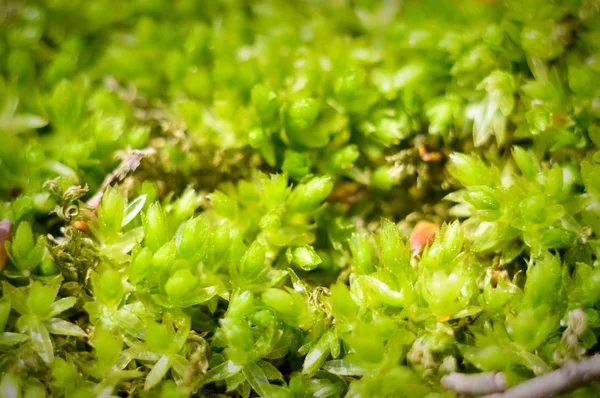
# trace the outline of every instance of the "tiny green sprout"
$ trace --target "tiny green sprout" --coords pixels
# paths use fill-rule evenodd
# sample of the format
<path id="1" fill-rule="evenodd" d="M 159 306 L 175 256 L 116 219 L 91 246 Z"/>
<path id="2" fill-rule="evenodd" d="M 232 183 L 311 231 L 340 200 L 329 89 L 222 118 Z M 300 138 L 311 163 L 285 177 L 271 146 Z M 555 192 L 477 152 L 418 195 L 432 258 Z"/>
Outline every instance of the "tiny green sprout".
<path id="1" fill-rule="evenodd" d="M 339 320 L 343 322 L 350 322 L 354 320 L 357 315 L 358 307 L 347 287 L 339 283 L 337 283 L 331 287 L 331 294 L 330 303 L 333 314 Z"/>
<path id="2" fill-rule="evenodd" d="M 480 185 L 489 186 L 496 183 L 496 178 L 492 170 L 489 169 L 481 159 L 467 155 L 457 153 L 450 155 L 450 164 L 448 168 L 451 175 L 465 185 L 468 186 L 474 185 L 475 186 Z"/>
<path id="3" fill-rule="evenodd" d="M 146 200 L 144 201 L 143 210 L 147 212 L 147 210 L 151 204 L 155 203 L 158 197 L 158 193 L 156 185 L 148 180 L 144 180 L 141 185 L 138 193 L 139 197 L 145 196 Z"/>
<path id="4" fill-rule="evenodd" d="M 5 350 L 10 347 L 13 347 L 28 341 L 29 339 L 28 335 L 25 334 L 6 331 L 8 324 L 9 317 L 11 310 L 11 297 L 5 296 L 0 299 L 0 349 Z"/>
<path id="5" fill-rule="evenodd" d="M 304 98 L 293 102 L 288 109 L 289 129 L 294 132 L 301 132 L 314 125 L 319 113 L 319 104 L 317 100 L 310 98 Z"/>
<path id="6" fill-rule="evenodd" d="M 239 266 L 239 274 L 243 283 L 251 283 L 259 281 L 265 277 L 270 268 L 266 261 L 266 248 L 262 244 L 255 240 L 247 250 L 241 259 Z"/>
<path id="7" fill-rule="evenodd" d="M 514 159 L 517 165 L 521 171 L 529 180 L 533 180 L 539 172 L 539 166 L 536 160 L 532 155 L 528 153 L 522 148 L 518 146 L 514 146 L 512 154 Z"/>
<path id="8" fill-rule="evenodd" d="M 133 256 L 131 264 L 129 268 L 129 278 L 131 283 L 136 284 L 147 278 L 151 278 L 153 273 L 156 269 L 154 268 L 153 259 L 153 254 L 149 247 L 144 247 L 137 251 Z"/>
<path id="9" fill-rule="evenodd" d="M 177 386 L 173 380 L 168 380 L 161 383 L 161 387 L 160 396 L 162 398 L 186 398 L 190 395 L 187 389 L 181 386 Z"/>
<path id="10" fill-rule="evenodd" d="M 181 299 L 191 291 L 195 286 L 198 282 L 197 278 L 187 269 L 179 269 L 172 274 L 167 281 L 165 285 L 165 291 L 168 296 L 173 299 Z"/>
<path id="11" fill-rule="evenodd" d="M 263 128 L 259 126 L 255 126 L 248 131 L 248 142 L 251 147 L 257 149 L 264 148 L 267 144 L 268 136 Z"/>
<path id="12" fill-rule="evenodd" d="M 350 240 L 349 244 L 353 259 L 353 265 L 355 268 L 355 272 L 359 274 L 368 274 L 374 271 L 372 260 L 372 250 L 369 235 L 365 232 L 354 232 Z"/>
<path id="13" fill-rule="evenodd" d="M 96 295 L 99 300 L 110 306 L 117 306 L 123 297 L 124 291 L 123 283 L 121 274 L 117 271 L 113 269 L 108 269 L 97 279 L 95 279 Z"/>
<path id="14" fill-rule="evenodd" d="M 339 76 L 334 83 L 334 90 L 337 100 L 346 106 L 350 105 L 352 100 L 359 94 L 361 89 L 365 83 L 366 77 L 365 71 L 361 69 L 355 69 Z"/>
<path id="15" fill-rule="evenodd" d="M 84 304 L 84 308 L 89 315 L 91 323 L 97 326 L 104 327 L 110 330 L 120 330 L 129 335 L 137 337 L 143 336 L 142 323 L 134 309 L 123 304 L 128 291 L 125 284 L 124 277 L 119 271 L 112 269 L 107 269 L 101 274 L 92 272 L 90 277 L 94 294 L 94 300 Z"/>
<path id="16" fill-rule="evenodd" d="M 153 252 L 157 252 L 168 239 L 168 232 L 167 219 L 161 205 L 157 202 L 151 204 L 146 213 L 142 214 L 142 219 L 144 230 L 144 241 L 147 247 L 149 247 Z"/>
<path id="17" fill-rule="evenodd" d="M 314 314 L 310 306 L 300 294 L 292 290 L 285 290 L 274 288 L 270 288 L 262 293 L 261 300 L 264 304 L 274 309 L 281 316 L 282 320 L 291 326 L 307 330 L 311 327 L 314 321 Z"/>
<path id="18" fill-rule="evenodd" d="M 173 336 L 172 330 L 171 332 L 166 325 L 161 324 L 151 323 L 148 327 L 146 331 L 146 343 L 149 349 L 160 353 L 164 353 L 168 352 L 170 345 L 170 341 Z"/>
<path id="19" fill-rule="evenodd" d="M 176 237 L 177 245 L 178 255 L 187 260 L 193 261 L 197 260 L 203 247 L 206 242 L 211 231 L 209 220 L 203 216 L 199 216 L 185 222 L 178 232 Z"/>
<path id="20" fill-rule="evenodd" d="M 397 225 L 388 219 L 381 219 L 381 229 L 378 236 L 381 253 L 380 261 L 383 266 L 391 270 L 397 276 L 403 275 L 412 279 L 413 272 L 410 262 L 410 250 L 407 244 L 402 239 Z"/>
<path id="21" fill-rule="evenodd" d="M 214 191 L 209 197 L 214 208 L 216 212 L 225 218 L 232 221 L 236 220 L 238 216 L 237 214 L 238 210 L 237 206 L 234 200 L 230 197 L 224 193 L 219 191 Z"/>
<path id="22" fill-rule="evenodd" d="M 109 330 L 101 326 L 95 328 L 93 341 L 95 350 L 98 358 L 97 363 L 99 370 L 103 371 L 107 371 L 116 363 L 123 348 L 122 336 L 116 336 Z"/>
<path id="23" fill-rule="evenodd" d="M 185 319 L 175 330 L 173 324 L 166 324 L 150 322 L 147 326 L 145 332 L 145 344 L 141 344 L 133 347 L 123 352 L 128 362 L 136 358 L 153 360 L 154 364 L 151 370 L 147 375 L 144 382 L 144 390 L 146 391 L 151 389 L 160 383 L 167 373 L 171 370 L 180 377 L 182 377 L 184 370 L 189 364 L 188 360 L 181 354 L 190 331 L 189 319 Z"/>
<path id="24" fill-rule="evenodd" d="M 214 228 L 200 251 L 200 260 L 205 266 L 214 270 L 218 270 L 226 259 L 230 248 L 231 236 L 231 225 L 227 222 L 225 222 Z"/>
<path id="25" fill-rule="evenodd" d="M 513 110 L 515 103 L 514 96 L 514 92 L 516 89 L 514 78 L 510 73 L 500 70 L 495 70 L 480 83 L 477 87 L 477 89 L 481 89 L 485 88 L 491 100 L 501 111 L 504 116 L 508 116 Z"/>
<path id="26" fill-rule="evenodd" d="M 282 166 L 282 170 L 286 172 L 289 176 L 297 180 L 299 180 L 310 173 L 312 166 L 312 162 L 310 157 L 306 154 L 301 153 L 287 149 L 284 154 L 284 158 Z"/>
<path id="27" fill-rule="evenodd" d="M 251 89 L 251 98 L 257 114 L 263 123 L 269 123 L 273 121 L 277 115 L 279 110 L 279 100 L 275 92 L 274 92 L 266 85 L 262 84 L 258 84 Z"/>
<path id="28" fill-rule="evenodd" d="M 331 193 L 334 184 L 330 177 L 315 177 L 307 182 L 299 185 L 293 190 L 288 199 L 290 209 L 295 211 L 304 213 L 314 211 L 326 198 Z"/>
<path id="29" fill-rule="evenodd" d="M 6 282 L 2 282 L 4 291 L 9 293 L 12 298 L 12 308 L 21 314 L 16 323 L 16 327 L 20 333 L 27 334 L 33 346 L 40 357 L 45 363 L 50 364 L 54 361 L 54 349 L 50 334 L 80 337 L 85 337 L 86 333 L 80 327 L 57 316 L 73 307 L 78 300 L 74 297 L 66 297 L 55 301 L 62 277 L 55 277 L 46 286 L 39 281 L 34 282 L 27 292 L 22 288 L 15 288 Z"/>
<path id="30" fill-rule="evenodd" d="M 393 167 L 387 166 L 381 166 L 374 170 L 371 176 L 371 183 L 375 188 L 384 190 L 388 190 L 397 185 L 401 182 L 402 177 L 401 170 Z"/>
<path id="31" fill-rule="evenodd" d="M 194 213 L 202 201 L 199 195 L 195 191 L 194 189 L 188 188 L 182 194 L 178 200 L 171 204 L 171 209 L 168 209 L 170 216 L 174 220 L 174 224 L 177 225 L 182 222 L 190 218 Z"/>
<path id="32" fill-rule="evenodd" d="M 332 344 L 336 338 L 334 330 L 328 330 L 318 340 L 307 354 L 303 364 L 303 373 L 309 375 L 314 375 L 324 363 L 330 353 Z"/>
<path id="33" fill-rule="evenodd" d="M 42 260 L 46 243 L 45 239 L 42 236 L 35 241 L 30 224 L 26 221 L 22 221 L 17 227 L 12 240 L 4 242 L 9 257 L 23 276 L 29 276 L 39 265 Z"/>
<path id="34" fill-rule="evenodd" d="M 360 151 L 356 145 L 348 145 L 338 150 L 331 154 L 328 160 L 328 165 L 331 170 L 335 172 L 343 172 L 350 169 L 354 165 L 355 161 L 360 157 Z"/>
<path id="35" fill-rule="evenodd" d="M 103 234 L 110 236 L 115 235 L 120 232 L 125 210 L 125 201 L 122 195 L 118 189 L 109 187 L 104 194 L 98 210 L 98 215 L 99 227 Z"/>
<path id="36" fill-rule="evenodd" d="M 290 250 L 289 261 L 290 261 L 299 266 L 302 270 L 309 271 L 314 269 L 323 262 L 312 246 L 300 246 Z"/>
<path id="37" fill-rule="evenodd" d="M 141 240 L 144 232 L 142 227 L 126 228 L 139 215 L 143 208 L 147 197 L 144 195 L 139 196 L 129 203 L 127 199 L 119 189 L 109 187 L 103 196 L 98 209 L 98 217 L 95 223 L 88 223 L 95 238 L 99 241 L 101 249 L 101 255 L 105 256 L 115 262 L 122 262 L 126 260 L 126 256 L 132 249 L 135 244 Z M 126 230 L 122 232 L 125 227 Z"/>
<path id="38" fill-rule="evenodd" d="M 406 119 L 403 115 L 398 118 L 394 118 L 386 117 L 379 119 L 376 125 L 374 135 L 377 140 L 383 145 L 387 147 L 394 145 L 398 145 L 400 141 L 408 137 L 409 130 Z"/>

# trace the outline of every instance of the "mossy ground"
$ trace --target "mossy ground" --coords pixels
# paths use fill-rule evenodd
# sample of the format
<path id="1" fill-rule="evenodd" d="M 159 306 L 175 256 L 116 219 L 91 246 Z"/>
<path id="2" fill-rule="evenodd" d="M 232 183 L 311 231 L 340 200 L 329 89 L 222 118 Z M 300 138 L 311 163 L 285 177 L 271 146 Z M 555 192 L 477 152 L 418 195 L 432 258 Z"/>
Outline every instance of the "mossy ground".
<path id="1" fill-rule="evenodd" d="M 314 397 L 454 397 L 439 382 L 448 373 L 502 372 L 510 386 L 597 353 L 600 319 L 600 4 L 595 0 L 332 1 L 234 0 L 30 1 L 0 0 L 0 193 L 0 395 L 10 397 L 210 396 Z M 591 384 L 570 393 L 574 396 L 598 396 L 598 386 Z"/>

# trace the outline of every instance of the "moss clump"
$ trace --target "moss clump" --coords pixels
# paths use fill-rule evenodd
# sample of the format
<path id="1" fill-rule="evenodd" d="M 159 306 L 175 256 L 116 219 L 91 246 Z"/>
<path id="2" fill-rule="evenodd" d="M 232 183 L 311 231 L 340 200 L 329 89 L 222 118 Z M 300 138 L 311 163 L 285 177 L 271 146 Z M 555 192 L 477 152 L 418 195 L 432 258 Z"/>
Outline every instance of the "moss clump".
<path id="1" fill-rule="evenodd" d="M 444 397 L 456 394 L 443 388 L 440 379 L 449 372 L 502 372 L 509 386 L 597 353 L 600 322 L 600 9 L 594 0 L 404 1 L 130 1 L 118 6 L 107 0 L 71 2 L 7 0 L 0 5 L 0 271 L 0 392 L 8 397 L 85 396 Z M 592 383 L 573 392 L 573 397 L 599 394 Z"/>

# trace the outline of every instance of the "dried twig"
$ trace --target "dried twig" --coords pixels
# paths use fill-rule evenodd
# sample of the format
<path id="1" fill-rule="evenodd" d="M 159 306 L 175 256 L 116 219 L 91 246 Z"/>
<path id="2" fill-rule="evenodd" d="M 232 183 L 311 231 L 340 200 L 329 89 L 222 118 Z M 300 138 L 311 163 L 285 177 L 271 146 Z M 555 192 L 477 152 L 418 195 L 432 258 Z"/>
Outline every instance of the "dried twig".
<path id="1" fill-rule="evenodd" d="M 154 149 L 145 149 L 143 150 L 131 150 L 120 156 L 122 160 L 118 167 L 113 172 L 106 176 L 98 191 L 85 203 L 90 207 L 97 208 L 105 190 L 116 181 L 121 181 L 130 173 L 136 170 L 139 166 L 143 158 L 154 154 Z"/>
<path id="2" fill-rule="evenodd" d="M 474 396 L 497 393 L 504 391 L 506 387 L 506 383 L 504 375 L 499 372 L 489 372 L 485 373 L 471 374 L 456 373 L 452 373 L 443 377 L 441 382 L 444 387 L 461 395 L 467 395 Z"/>
<path id="3" fill-rule="evenodd" d="M 600 354 L 580 362 L 570 361 L 560 368 L 552 372 L 539 376 L 517 385 L 505 391 L 506 385 L 505 376 L 501 373 L 494 372 L 474 374 L 453 373 L 443 377 L 441 382 L 444 387 L 461 395 L 468 395 L 473 396 L 484 395 L 484 398 L 548 398 L 586 385 L 595 381 L 600 381 Z"/>
<path id="4" fill-rule="evenodd" d="M 560 368 L 550 373 L 536 377 L 513 387 L 502 393 L 488 395 L 484 398 L 541 398 L 552 397 L 565 392 L 581 387 L 594 381 L 600 381 L 600 354 L 579 362 L 570 361 Z"/>

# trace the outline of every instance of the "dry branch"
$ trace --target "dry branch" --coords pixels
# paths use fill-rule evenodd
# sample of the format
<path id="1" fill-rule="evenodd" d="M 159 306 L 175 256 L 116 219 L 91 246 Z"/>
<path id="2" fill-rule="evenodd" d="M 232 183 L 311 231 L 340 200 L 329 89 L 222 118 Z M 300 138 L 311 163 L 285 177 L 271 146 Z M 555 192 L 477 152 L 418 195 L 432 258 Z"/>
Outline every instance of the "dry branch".
<path id="1" fill-rule="evenodd" d="M 600 381 L 600 354 L 580 362 L 570 361 L 560 368 L 552 372 L 534 378 L 517 385 L 505 391 L 506 383 L 504 375 L 498 372 L 493 372 L 474 374 L 453 373 L 443 377 L 441 382 L 444 387 L 461 395 L 474 396 L 484 395 L 484 398 L 548 398 L 584 386 L 595 381 Z"/>
<path id="2" fill-rule="evenodd" d="M 85 203 L 90 207 L 97 208 L 104 193 L 107 188 L 116 181 L 121 181 L 130 173 L 136 170 L 139 166 L 143 158 L 152 155 L 155 151 L 152 149 L 146 149 L 142 150 L 131 150 L 121 156 L 122 160 L 118 167 L 113 172 L 106 176 L 99 190 Z"/>
<path id="3" fill-rule="evenodd" d="M 484 398 L 541 398 L 552 397 L 565 392 L 584 386 L 594 381 L 600 380 L 600 354 L 579 362 L 570 361 L 560 368 L 550 373 L 536 377 L 513 387 L 502 393 L 488 395 Z"/>
<path id="4" fill-rule="evenodd" d="M 486 373 L 472 374 L 452 373 L 442 378 L 441 382 L 444 387 L 461 395 L 468 395 L 473 396 L 496 393 L 504 391 L 506 387 L 506 382 L 503 374 L 498 372 L 488 372 Z"/>

